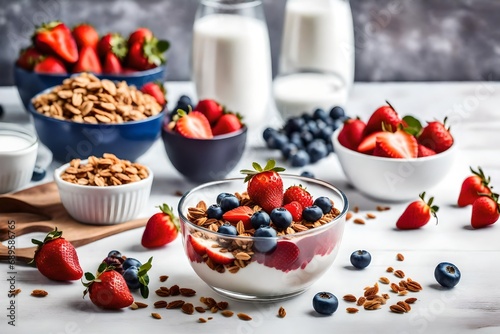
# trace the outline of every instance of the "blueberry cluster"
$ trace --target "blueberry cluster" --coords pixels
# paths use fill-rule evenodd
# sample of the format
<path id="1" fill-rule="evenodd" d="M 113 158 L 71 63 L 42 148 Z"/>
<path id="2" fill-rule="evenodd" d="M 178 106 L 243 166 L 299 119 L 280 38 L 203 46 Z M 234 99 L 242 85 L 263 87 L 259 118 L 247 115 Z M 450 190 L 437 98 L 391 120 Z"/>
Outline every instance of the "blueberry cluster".
<path id="1" fill-rule="evenodd" d="M 103 261 L 109 266 L 113 266 L 113 270 L 119 272 L 124 278 L 127 285 L 130 290 L 136 290 L 140 289 L 142 294 L 144 295 L 144 291 L 147 291 L 147 281 L 149 281 L 149 278 L 147 278 L 147 272 L 151 265 L 151 258 L 145 266 L 138 260 L 134 258 L 129 257 L 125 258 L 118 250 L 113 250 L 108 253 L 107 257 Z"/>
<path id="2" fill-rule="evenodd" d="M 284 158 L 294 167 L 302 167 L 311 163 L 314 163 L 324 158 L 333 152 L 333 145 L 331 139 L 333 132 L 342 124 L 346 117 L 344 108 L 336 106 L 331 109 L 329 113 L 323 109 L 318 108 L 312 114 L 306 113 L 300 116 L 292 117 L 286 120 L 282 129 L 266 128 L 262 134 L 268 148 L 280 150 Z"/>

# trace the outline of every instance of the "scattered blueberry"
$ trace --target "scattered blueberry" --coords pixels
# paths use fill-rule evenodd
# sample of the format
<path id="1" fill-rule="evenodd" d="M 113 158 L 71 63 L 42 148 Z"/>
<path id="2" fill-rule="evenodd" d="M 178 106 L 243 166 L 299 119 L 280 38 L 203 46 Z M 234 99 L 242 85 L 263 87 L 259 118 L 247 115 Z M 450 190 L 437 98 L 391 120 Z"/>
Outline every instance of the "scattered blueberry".
<path id="1" fill-rule="evenodd" d="M 327 112 L 323 109 L 319 108 L 315 110 L 314 110 L 313 114 L 313 118 L 316 120 L 320 120 L 327 121 L 327 120 L 329 116 Z"/>
<path id="2" fill-rule="evenodd" d="M 272 128 L 268 127 L 264 130 L 263 134 L 263 138 L 267 143 L 267 141 L 273 134 L 277 132 L 278 131 Z"/>
<path id="3" fill-rule="evenodd" d="M 332 209 L 333 206 L 331 201 L 328 197 L 322 196 L 317 198 L 316 198 L 313 203 L 315 205 L 321 208 L 321 209 L 324 215 L 325 214 L 329 213 Z"/>
<path id="4" fill-rule="evenodd" d="M 269 226 L 271 220 L 269 215 L 264 211 L 261 210 L 254 213 L 250 219 L 251 224 L 254 229 L 257 229 L 262 226 Z"/>
<path id="5" fill-rule="evenodd" d="M 187 105 L 191 105 L 193 104 L 191 99 L 190 97 L 186 95 L 182 95 L 178 100 L 178 101 L 183 103 Z"/>
<path id="6" fill-rule="evenodd" d="M 274 133 L 267 139 L 266 144 L 268 148 L 281 150 L 283 146 L 287 143 L 288 143 L 288 137 L 284 134 L 279 132 L 275 132 L 277 133 Z"/>
<path id="7" fill-rule="evenodd" d="M 299 175 L 301 176 L 311 178 L 315 178 L 315 175 L 311 172 L 306 170 L 304 171 Z"/>
<path id="8" fill-rule="evenodd" d="M 291 213 L 285 208 L 283 207 L 279 207 L 281 208 L 276 208 L 271 211 L 270 216 L 270 217 L 276 228 L 281 229 L 285 229 L 290 226 L 293 220 Z"/>
<path id="9" fill-rule="evenodd" d="M 108 257 L 116 257 L 121 258 L 122 256 L 121 252 L 117 250 L 112 250 L 108 253 Z"/>
<path id="10" fill-rule="evenodd" d="M 275 249 L 277 245 L 277 241 L 275 238 L 277 234 L 275 229 L 269 226 L 262 226 L 257 228 L 254 233 L 254 237 L 259 238 L 270 238 L 268 239 L 255 239 L 253 245 L 254 249 L 262 253 L 266 253 L 271 251 Z"/>
<path id="11" fill-rule="evenodd" d="M 125 259 L 122 266 L 123 268 L 123 270 L 127 270 L 129 268 L 134 266 L 138 268 L 143 264 L 138 260 L 134 258 L 130 258 L 130 257 Z"/>
<path id="12" fill-rule="evenodd" d="M 321 314 L 327 315 L 331 315 L 337 310 L 338 306 L 338 300 L 336 296 L 329 292 L 318 292 L 313 298 L 313 307 L 315 311 Z"/>
<path id="13" fill-rule="evenodd" d="M 216 220 L 222 219 L 224 211 L 222 209 L 219 204 L 213 204 L 208 207 L 206 212 L 207 216 L 207 218 L 212 219 L 218 219 Z"/>
<path id="14" fill-rule="evenodd" d="M 364 250 L 357 250 L 351 254 L 350 259 L 351 264 L 356 268 L 361 269 L 366 268 L 371 262 L 371 255 L 368 251 Z"/>
<path id="15" fill-rule="evenodd" d="M 298 150 L 296 153 L 291 155 L 290 158 L 291 165 L 294 167 L 302 167 L 308 165 L 310 162 L 310 158 L 307 152 L 303 150 Z"/>
<path id="16" fill-rule="evenodd" d="M 323 212 L 321 208 L 320 207 L 316 205 L 312 205 L 303 209 L 302 214 L 302 218 L 310 222 L 314 222 L 318 220 L 323 216 Z"/>
<path id="17" fill-rule="evenodd" d="M 123 277 L 125 280 L 129 289 L 132 290 L 136 290 L 140 288 L 141 284 L 138 277 L 138 273 L 139 269 L 135 266 L 132 266 L 128 268 L 123 272 Z"/>
<path id="18" fill-rule="evenodd" d="M 240 203 L 238 199 L 234 195 L 230 194 L 222 198 L 220 202 L 220 206 L 222 210 L 222 211 L 226 212 L 240 206 Z"/>
<path id="19" fill-rule="evenodd" d="M 322 159 L 328 155 L 328 150 L 325 143 L 322 139 L 315 139 L 307 145 L 307 149 L 306 150 L 310 157 L 311 164 L 312 163 L 316 162 Z"/>
<path id="20" fill-rule="evenodd" d="M 437 265 L 434 272 L 434 275 L 437 282 L 444 287 L 451 288 L 458 284 L 460 280 L 461 276 L 460 270 L 454 264 L 447 262 L 442 262 Z"/>
<path id="21" fill-rule="evenodd" d="M 236 227 L 228 223 L 226 223 L 220 226 L 219 227 L 217 232 L 223 234 L 232 236 L 236 236 L 238 233 Z"/>
<path id="22" fill-rule="evenodd" d="M 345 112 L 343 108 L 339 106 L 336 106 L 331 109 L 329 114 L 330 118 L 334 120 L 338 120 L 344 118 L 345 116 Z"/>
<path id="23" fill-rule="evenodd" d="M 46 175 L 46 170 L 42 168 L 39 166 L 35 165 L 32 176 L 31 180 L 35 182 L 44 179 Z"/>

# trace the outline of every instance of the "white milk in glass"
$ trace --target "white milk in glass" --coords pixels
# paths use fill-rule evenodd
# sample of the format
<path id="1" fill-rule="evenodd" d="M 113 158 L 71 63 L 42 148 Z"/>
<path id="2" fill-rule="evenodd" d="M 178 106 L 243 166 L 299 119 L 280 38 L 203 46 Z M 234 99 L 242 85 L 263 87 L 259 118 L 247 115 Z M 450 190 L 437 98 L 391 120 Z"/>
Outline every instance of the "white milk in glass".
<path id="1" fill-rule="evenodd" d="M 354 80 L 354 35 L 351 8 L 348 0 L 288 0 L 285 11 L 285 18 L 280 57 L 280 73 L 286 73 L 310 70 L 336 73 L 344 79 L 349 89 Z"/>
<path id="2" fill-rule="evenodd" d="M 267 27 L 264 21 L 255 18 L 229 14 L 212 14 L 197 19 L 194 24 L 192 57 L 193 67 L 193 78 L 199 99 L 211 98 L 216 100 L 232 111 L 240 113 L 244 117 L 243 121 L 247 124 L 257 124 L 264 120 L 271 92 L 272 75 L 269 37 Z"/>
<path id="3" fill-rule="evenodd" d="M 22 150 L 27 148 L 34 144 L 27 139 L 16 135 L 6 134 L 1 134 L 0 132 L 0 152 L 14 152 Z"/>

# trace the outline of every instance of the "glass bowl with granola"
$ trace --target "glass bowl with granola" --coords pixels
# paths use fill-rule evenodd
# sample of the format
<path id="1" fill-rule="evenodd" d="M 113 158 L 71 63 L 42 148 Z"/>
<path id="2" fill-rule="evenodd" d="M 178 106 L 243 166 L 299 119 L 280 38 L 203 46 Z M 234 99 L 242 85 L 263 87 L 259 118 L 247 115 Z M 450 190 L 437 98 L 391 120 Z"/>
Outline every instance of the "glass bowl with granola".
<path id="1" fill-rule="evenodd" d="M 97 225 L 109 225 L 123 223 L 135 219 L 146 206 L 149 198 L 153 180 L 153 174 L 150 168 L 141 164 L 120 158 L 110 153 L 106 153 L 101 157 L 91 156 L 84 160 L 74 159 L 56 169 L 54 173 L 54 179 L 58 189 L 62 204 L 70 216 L 82 223 Z"/>
<path id="2" fill-rule="evenodd" d="M 344 193 L 329 183 L 320 180 L 291 175 L 280 175 L 284 195 L 281 204 L 271 210 L 260 199 L 253 196 L 255 190 L 245 187 L 244 178 L 227 179 L 203 184 L 186 193 L 179 202 L 178 210 L 183 238 L 183 246 L 190 264 L 198 276 L 215 291 L 228 297 L 245 300 L 267 301 L 288 298 L 303 292 L 329 269 L 336 258 L 342 239 L 348 206 L 348 201 Z M 297 201 L 287 197 L 287 191 L 293 193 L 298 188 L 306 191 L 310 196 L 302 206 L 302 211 L 293 209 L 296 204 L 289 204 Z M 321 205 L 320 215 L 313 213 Z M 292 215 L 291 223 L 288 214 Z"/>

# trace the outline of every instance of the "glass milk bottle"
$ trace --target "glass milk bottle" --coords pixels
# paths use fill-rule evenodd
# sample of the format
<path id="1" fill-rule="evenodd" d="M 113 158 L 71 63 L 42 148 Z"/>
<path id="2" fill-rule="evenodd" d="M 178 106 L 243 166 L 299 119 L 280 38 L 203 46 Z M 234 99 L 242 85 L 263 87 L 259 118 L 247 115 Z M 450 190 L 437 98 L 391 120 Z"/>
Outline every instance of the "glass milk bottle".
<path id="1" fill-rule="evenodd" d="M 345 104 L 349 90 L 354 80 L 354 35 L 351 8 L 348 0 L 287 0 L 279 64 L 279 74 L 274 83 L 274 94 L 275 102 L 279 111 L 286 116 L 296 115 L 303 112 L 312 112 L 312 108 L 320 107 L 326 109 L 339 105 Z"/>
<path id="2" fill-rule="evenodd" d="M 243 117 L 243 121 L 248 125 L 257 124 L 264 120 L 270 98 L 272 77 L 269 35 L 261 0 L 202 0 L 199 5 L 194 24 L 193 31 L 192 60 L 192 74 L 198 98 L 202 99 L 211 98 L 226 106 L 229 110 L 240 113 Z"/>

